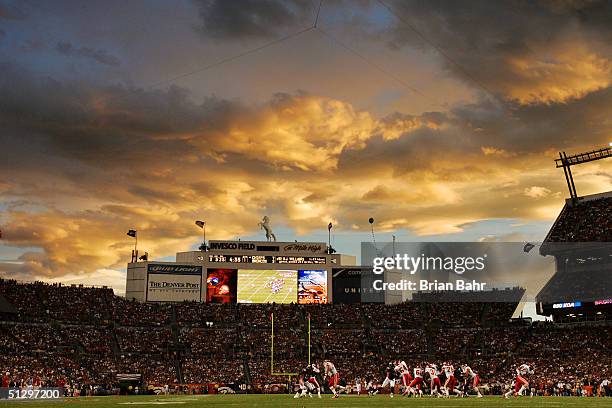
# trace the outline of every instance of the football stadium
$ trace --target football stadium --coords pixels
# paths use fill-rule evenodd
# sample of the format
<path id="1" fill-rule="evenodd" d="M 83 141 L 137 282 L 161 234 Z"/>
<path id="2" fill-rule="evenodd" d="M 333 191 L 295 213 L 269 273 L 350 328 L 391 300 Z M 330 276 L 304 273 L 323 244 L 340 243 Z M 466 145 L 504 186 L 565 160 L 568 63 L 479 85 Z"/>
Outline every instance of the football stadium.
<path id="1" fill-rule="evenodd" d="M 43 1 L 0 0 L 0 407 L 83 407 L 162 406 L 191 407 L 612 407 L 612 0 L 532 1 L 305 0 Z"/>
<path id="2" fill-rule="evenodd" d="M 372 267 L 355 265 L 355 257 L 335 253 L 324 243 L 287 243 L 272 241 L 210 241 L 202 250 L 177 253 L 177 263 L 138 260 L 136 249 L 126 271 L 126 296 L 116 296 L 111 288 L 0 280 L 3 386 L 9 399 L 59 399 L 36 393 L 54 389 L 85 406 L 181 404 L 187 406 L 219 405 L 294 406 L 321 405 L 319 398 L 337 397 L 339 406 L 385 406 L 391 403 L 430 406 L 481 406 L 501 403 L 514 406 L 548 405 L 563 406 L 577 397 L 581 406 L 603 406 L 611 391 L 607 384 L 612 364 L 611 321 L 612 303 L 609 278 L 612 253 L 604 251 L 611 237 L 612 199 L 610 193 L 568 199 L 539 250 L 555 257 L 556 272 L 537 294 L 538 313 L 552 317 L 547 322 L 514 316 L 526 289 L 518 287 L 478 292 L 464 291 L 417 292 L 409 301 L 396 302 L 385 296 L 366 296 Z M 516 377 L 526 378 L 523 386 Z"/>

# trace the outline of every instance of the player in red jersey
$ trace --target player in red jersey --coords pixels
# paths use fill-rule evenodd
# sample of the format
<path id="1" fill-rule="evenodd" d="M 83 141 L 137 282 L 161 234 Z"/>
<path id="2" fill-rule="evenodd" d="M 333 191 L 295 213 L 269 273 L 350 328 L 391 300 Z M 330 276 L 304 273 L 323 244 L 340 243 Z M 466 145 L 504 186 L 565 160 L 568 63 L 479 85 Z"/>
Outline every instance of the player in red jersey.
<path id="1" fill-rule="evenodd" d="M 328 360 L 324 360 L 323 364 L 324 368 L 324 373 L 325 377 L 329 377 L 328 383 L 328 387 L 329 387 L 333 394 L 333 398 L 338 398 L 338 394 L 337 389 L 339 385 L 339 374 L 337 370 L 332 362 Z"/>
<path id="2" fill-rule="evenodd" d="M 457 393 L 459 396 L 463 394 L 461 391 L 456 389 L 457 381 L 454 375 L 454 368 L 452 364 L 448 363 L 443 363 L 442 369 L 445 375 L 446 379 L 443 387 L 443 391 L 446 397 L 449 397 L 451 392 Z"/>
<path id="3" fill-rule="evenodd" d="M 415 367 L 413 371 L 414 373 L 414 377 L 408 387 L 410 393 L 415 395 L 415 397 L 422 397 L 423 373 L 423 369 L 419 367 Z"/>
<path id="4" fill-rule="evenodd" d="M 509 390 L 504 396 L 507 400 L 510 395 L 521 396 L 524 390 L 529 389 L 529 383 L 526 378 L 526 377 L 534 372 L 534 368 L 527 364 L 523 364 L 516 368 L 516 378 L 514 388 Z"/>
<path id="5" fill-rule="evenodd" d="M 433 397 L 434 394 L 439 397 L 441 396 L 442 392 L 442 385 L 439 377 L 440 373 L 435 364 L 428 364 L 425 371 L 429 377 L 430 383 L 430 393 Z"/>
<path id="6" fill-rule="evenodd" d="M 410 370 L 405 361 L 401 360 L 398 360 L 395 369 L 401 379 L 401 383 L 404 388 L 402 395 L 407 395 L 409 392 L 409 386 L 413 379 L 410 373 Z"/>
<path id="7" fill-rule="evenodd" d="M 477 398 L 482 398 L 482 395 L 479 389 L 479 378 L 478 374 L 473 371 L 467 364 L 463 364 L 461 367 L 464 379 L 464 385 L 473 388 L 477 393 Z"/>
<path id="8" fill-rule="evenodd" d="M 10 373 L 8 372 L 6 372 L 4 376 L 2 378 L 2 388 L 9 388 L 10 380 Z"/>

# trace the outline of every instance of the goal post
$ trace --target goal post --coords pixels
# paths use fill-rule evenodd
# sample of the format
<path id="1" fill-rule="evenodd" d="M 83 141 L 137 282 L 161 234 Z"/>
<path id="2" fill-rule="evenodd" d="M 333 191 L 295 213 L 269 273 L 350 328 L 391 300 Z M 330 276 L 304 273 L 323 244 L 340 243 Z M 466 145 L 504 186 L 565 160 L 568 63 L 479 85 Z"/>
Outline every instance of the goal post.
<path id="1" fill-rule="evenodd" d="M 270 315 L 271 323 L 271 339 L 270 354 L 270 371 L 271 375 L 276 376 L 286 376 L 288 377 L 297 376 L 298 374 L 294 372 L 285 373 L 281 372 L 275 372 L 274 367 L 274 315 L 273 311 Z M 308 343 L 308 354 L 309 352 L 308 360 L 310 365 L 310 320 L 309 320 Z"/>

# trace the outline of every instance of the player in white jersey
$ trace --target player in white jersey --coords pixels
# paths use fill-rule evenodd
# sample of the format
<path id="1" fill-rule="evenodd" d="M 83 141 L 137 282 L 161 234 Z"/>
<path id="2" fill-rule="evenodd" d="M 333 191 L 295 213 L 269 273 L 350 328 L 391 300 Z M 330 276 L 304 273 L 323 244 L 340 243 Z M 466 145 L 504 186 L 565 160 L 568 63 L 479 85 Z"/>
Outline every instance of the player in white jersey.
<path id="1" fill-rule="evenodd" d="M 482 395 L 479 389 L 479 376 L 466 364 L 462 364 L 461 368 L 464 379 L 464 384 L 466 387 L 470 387 L 474 389 L 477 393 L 477 398 L 482 398 Z"/>
<path id="2" fill-rule="evenodd" d="M 610 389 L 610 381 L 606 379 L 603 379 L 599 386 L 599 397 L 605 397 L 612 393 Z"/>
<path id="3" fill-rule="evenodd" d="M 434 394 L 439 397 L 441 396 L 442 388 L 441 382 L 439 377 L 440 373 L 435 364 L 428 364 L 425 370 L 426 374 L 429 376 L 430 384 L 430 393 L 433 397 Z"/>
<path id="4" fill-rule="evenodd" d="M 355 379 L 355 389 L 358 396 L 360 395 L 362 386 L 361 379 L 358 375 Z"/>
<path id="5" fill-rule="evenodd" d="M 323 366 L 324 368 L 324 376 L 329 378 L 328 382 L 328 386 L 333 394 L 333 398 L 338 398 L 339 377 L 339 373 L 332 362 L 328 360 L 324 360 Z"/>
<path id="6" fill-rule="evenodd" d="M 529 383 L 526 378 L 529 375 L 534 373 L 534 367 L 527 364 L 522 364 L 516 368 L 516 378 L 514 388 L 509 390 L 504 396 L 506 399 L 513 395 L 518 396 L 522 395 L 523 391 L 529 389 Z"/>

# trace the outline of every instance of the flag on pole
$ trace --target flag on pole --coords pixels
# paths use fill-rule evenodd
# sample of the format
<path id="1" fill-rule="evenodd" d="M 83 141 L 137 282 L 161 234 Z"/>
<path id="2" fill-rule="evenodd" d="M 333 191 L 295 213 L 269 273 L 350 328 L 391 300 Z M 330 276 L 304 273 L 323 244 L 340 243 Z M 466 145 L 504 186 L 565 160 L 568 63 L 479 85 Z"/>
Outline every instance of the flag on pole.
<path id="1" fill-rule="evenodd" d="M 133 237 L 135 238 L 137 233 L 137 231 L 135 230 L 130 229 L 127 233 L 128 236 Z"/>
<path id="2" fill-rule="evenodd" d="M 203 228 L 204 228 L 205 224 L 205 221 L 204 221 L 199 220 L 195 221 L 195 223 L 198 227 Z"/>

